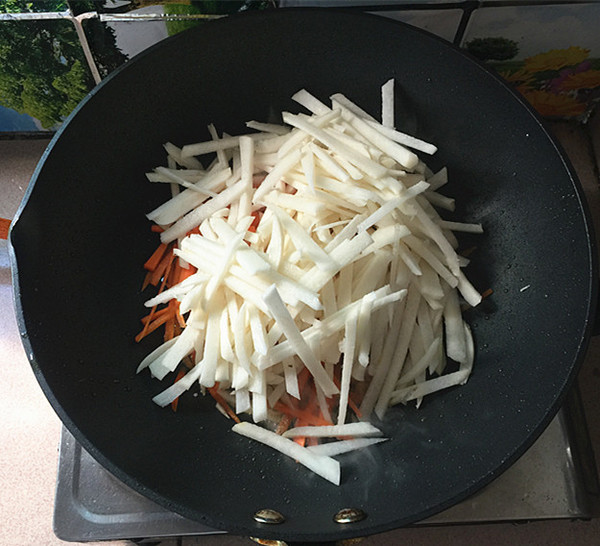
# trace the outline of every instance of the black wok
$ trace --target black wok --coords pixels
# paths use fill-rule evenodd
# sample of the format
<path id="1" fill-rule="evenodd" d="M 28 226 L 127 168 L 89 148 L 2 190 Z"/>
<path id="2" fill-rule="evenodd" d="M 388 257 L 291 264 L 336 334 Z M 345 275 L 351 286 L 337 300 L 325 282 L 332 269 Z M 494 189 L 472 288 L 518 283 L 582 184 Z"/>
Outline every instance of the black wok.
<path id="1" fill-rule="evenodd" d="M 504 471 L 529 447 L 553 417 L 584 355 L 594 310 L 597 272 L 591 226 L 580 186 L 568 164 L 532 110 L 496 77 L 447 43 L 408 26 L 373 16 L 316 10 L 285 10 L 232 16 L 170 38 L 131 61 L 93 90 L 54 138 L 38 166 L 10 234 L 18 323 L 37 379 L 61 419 L 83 447 L 126 484 L 175 512 L 236 534 L 301 541 L 322 541 L 375 534 L 425 518 L 469 496 Z M 297 108 L 288 97 L 303 86 L 325 101 L 331 93 L 342 92 L 376 115 L 379 111 L 379 86 L 392 76 L 397 79 L 398 127 L 437 144 L 440 150 L 429 162 L 434 170 L 446 164 L 452 179 L 445 192 L 457 198 L 456 217 L 485 225 L 467 273 L 480 291 L 492 287 L 494 294 L 467 315 L 476 339 L 476 367 L 468 384 L 430 397 L 419 410 L 395 408 L 381 425 L 391 441 L 344 460 L 342 485 L 335 487 L 291 461 L 230 431 L 231 424 L 205 399 L 185 396 L 177 413 L 157 407 L 150 399 L 165 386 L 135 371 L 137 364 L 159 341 L 158 336 L 134 343 L 146 295 L 141 293 L 142 264 L 157 243 L 144 215 L 166 197 L 164 188 L 150 187 L 143 174 L 163 162 L 162 143 L 169 140 L 179 145 L 209 138 L 207 123 L 233 134 L 243 131 L 245 120 L 277 121 L 280 110 Z M 368 516 L 358 523 L 335 524 L 333 514 L 345 507 L 361 508 Z M 277 509 L 287 521 L 275 526 L 255 523 L 252 515 L 261 508 Z"/>

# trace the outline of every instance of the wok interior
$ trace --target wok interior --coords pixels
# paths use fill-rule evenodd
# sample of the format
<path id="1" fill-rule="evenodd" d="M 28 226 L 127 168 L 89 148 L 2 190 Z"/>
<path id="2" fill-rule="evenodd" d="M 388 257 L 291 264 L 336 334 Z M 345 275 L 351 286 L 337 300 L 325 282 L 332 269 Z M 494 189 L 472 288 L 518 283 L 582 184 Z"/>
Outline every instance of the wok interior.
<path id="1" fill-rule="evenodd" d="M 274 530 L 254 523 L 251 515 L 259 508 L 276 508 L 288 517 L 274 532 L 280 539 L 321 540 L 369 534 L 404 525 L 445 508 L 481 487 L 517 458 L 551 419 L 585 347 L 594 275 L 588 222 L 582 209 L 580 190 L 550 139 L 531 112 L 494 77 L 442 41 L 398 23 L 363 15 L 306 11 L 243 15 L 211 23 L 168 40 L 136 59 L 101 85 L 60 133 L 36 174 L 35 184 L 12 232 L 20 324 L 38 379 L 65 424 L 88 451 L 126 483 L 172 510 L 234 533 L 273 538 Z M 485 234 L 478 237 L 468 274 L 480 291 L 492 287 L 494 295 L 467 314 L 476 341 L 476 367 L 467 385 L 429 397 L 420 409 L 395 407 L 381 425 L 390 441 L 357 454 L 342 457 L 342 485 L 336 488 L 288 459 L 230 432 L 231 425 L 208 400 L 185 396 L 177 413 L 155 406 L 150 399 L 165 387 L 145 374 L 135 376 L 136 364 L 161 341 L 158 333 L 138 344 L 134 342 L 147 293 L 140 293 L 143 263 L 158 242 L 144 215 L 167 197 L 168 189 L 148 184 L 143 173 L 165 162 L 162 144 L 167 141 L 180 145 L 207 139 L 207 123 L 234 135 L 243 132 L 245 120 L 280 121 L 280 111 L 300 109 L 288 98 L 303 86 L 323 100 L 340 91 L 377 117 L 382 82 L 396 78 L 397 127 L 436 144 L 440 151 L 426 160 L 433 169 L 446 165 L 451 181 L 443 192 L 457 199 L 456 219 L 483 223 Z M 369 517 L 342 530 L 331 518 L 337 509 L 359 506 Z"/>

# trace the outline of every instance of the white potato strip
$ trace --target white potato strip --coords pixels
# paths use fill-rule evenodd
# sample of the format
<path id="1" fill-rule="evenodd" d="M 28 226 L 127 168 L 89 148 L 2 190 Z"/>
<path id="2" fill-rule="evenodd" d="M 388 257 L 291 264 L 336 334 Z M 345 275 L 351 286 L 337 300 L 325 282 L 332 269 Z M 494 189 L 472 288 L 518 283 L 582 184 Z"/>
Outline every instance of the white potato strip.
<path id="1" fill-rule="evenodd" d="M 309 135 L 316 139 L 335 153 L 338 154 L 359 169 L 376 178 L 387 174 L 387 168 L 376 162 L 356 153 L 337 138 L 332 136 L 315 124 L 296 115 L 285 112 L 283 116 L 284 121 L 289 124 L 302 130 Z"/>
<path id="2" fill-rule="evenodd" d="M 351 126 L 371 143 L 380 150 L 396 161 L 404 168 L 411 169 L 415 167 L 418 162 L 418 156 L 401 145 L 388 138 L 380 132 L 375 129 L 366 122 L 345 108 L 342 115 L 344 119 L 349 122 Z"/>
<path id="3" fill-rule="evenodd" d="M 248 390 L 244 388 L 235 388 L 235 406 L 237 414 L 241 414 L 246 412 L 250 410 L 251 406 L 250 395 Z"/>
<path id="4" fill-rule="evenodd" d="M 173 181 L 171 175 L 176 175 L 188 183 L 195 183 L 201 180 L 206 175 L 206 171 L 202 170 L 186 169 L 179 169 L 168 167 L 156 167 L 154 171 L 146 173 L 146 178 L 151 182 L 156 182 L 169 183 Z"/>
<path id="5" fill-rule="evenodd" d="M 165 303 L 174 298 L 179 298 L 185 294 L 188 293 L 191 287 L 209 280 L 210 276 L 199 272 L 192 274 L 192 275 L 180 283 L 170 288 L 165 290 L 156 296 L 146 301 L 144 305 L 149 308 Z"/>
<path id="6" fill-rule="evenodd" d="M 360 300 L 350 304 L 345 307 L 340 309 L 332 315 L 322 320 L 318 328 L 314 327 L 310 327 L 302 331 L 302 335 L 307 342 L 311 342 L 319 337 L 319 334 L 326 338 L 340 331 L 345 326 L 345 319 L 348 314 L 354 312 L 358 312 L 361 304 Z M 261 360 L 259 367 L 266 368 L 279 363 L 284 359 L 296 354 L 293 347 L 289 341 L 284 341 L 272 347 L 266 358 Z M 390 293 L 389 286 L 374 291 L 376 298 L 373 303 L 373 311 L 385 306 L 401 301 L 407 295 L 407 290 L 403 289 L 396 292 Z"/>
<path id="7" fill-rule="evenodd" d="M 172 338 L 159 346 L 150 353 L 141 361 L 136 370 L 136 374 L 140 372 L 147 367 L 156 359 L 167 352 L 173 346 L 177 340 L 177 338 Z"/>
<path id="8" fill-rule="evenodd" d="M 441 344 L 441 338 L 436 338 L 427 349 L 425 353 L 418 361 L 414 363 L 410 370 L 400 376 L 398 384 L 404 384 L 409 383 L 414 380 L 423 372 L 427 369 L 434 358 Z"/>
<path id="9" fill-rule="evenodd" d="M 182 157 L 187 158 L 195 156 L 203 155 L 221 150 L 225 150 L 238 147 L 240 136 L 232 136 L 215 140 L 211 140 L 193 144 L 186 145 L 182 147 L 181 152 Z M 250 133 L 249 135 L 240 135 L 255 139 L 261 139 L 271 137 L 273 136 L 267 133 Z"/>
<path id="10" fill-rule="evenodd" d="M 297 249 L 307 256 L 321 269 L 325 271 L 333 271 L 337 270 L 337 264 L 310 236 L 306 231 L 299 226 L 295 220 L 290 217 L 287 213 L 278 207 L 272 205 L 271 209 L 274 213 L 282 226 L 293 241 Z"/>
<path id="11" fill-rule="evenodd" d="M 341 93 L 336 93 L 331 96 L 330 99 L 334 108 L 336 105 L 341 106 L 349 110 L 361 118 L 364 119 L 376 122 L 377 120 Z"/>
<path id="12" fill-rule="evenodd" d="M 403 243 L 410 247 L 410 249 L 427 262 L 451 287 L 455 288 L 458 284 L 458 280 L 449 270 L 421 240 L 417 236 L 409 235 L 403 238 Z"/>
<path id="13" fill-rule="evenodd" d="M 305 89 L 301 89 L 290 98 L 306 108 L 313 113 L 319 115 L 325 114 L 329 112 L 330 108 L 328 107 L 313 95 Z"/>
<path id="14" fill-rule="evenodd" d="M 359 437 L 374 436 L 382 436 L 382 431 L 370 423 L 366 422 L 357 422 L 338 425 L 307 426 L 295 427 L 284 432 L 283 437 L 290 438 L 301 436 L 312 437 L 338 437 L 355 436 Z"/>
<path id="15" fill-rule="evenodd" d="M 382 98 L 381 103 L 381 122 L 384 127 L 394 128 L 395 124 L 394 89 L 394 79 L 391 79 L 382 85 L 381 90 L 381 94 Z"/>
<path id="16" fill-rule="evenodd" d="M 348 403 L 348 399 L 353 365 L 355 357 L 357 338 L 356 340 L 358 316 L 355 312 L 347 318 L 345 326 L 345 332 L 341 379 L 340 386 L 340 399 L 337 420 L 338 425 L 344 424 L 346 420 L 346 415 Z"/>
<path id="17" fill-rule="evenodd" d="M 195 209 L 188 213 L 170 227 L 160 234 L 161 241 L 167 243 L 172 241 L 185 234 L 202 223 L 206 219 L 238 198 L 246 189 L 244 182 L 240 181 L 225 189 L 215 197 L 210 199 Z"/>
<path id="18" fill-rule="evenodd" d="M 468 371 L 464 370 L 459 371 L 431 379 L 418 384 L 395 391 L 391 394 L 390 401 L 392 404 L 403 403 L 420 398 L 441 390 L 454 386 L 462 384 L 464 380 L 468 377 Z"/>
<path id="19" fill-rule="evenodd" d="M 214 386 L 220 345 L 219 332 L 220 314 L 213 312 L 208 314 L 204 350 L 202 361 L 202 372 L 200 382 L 202 386 L 210 388 Z"/>
<path id="20" fill-rule="evenodd" d="M 367 121 L 368 124 L 375 129 L 388 138 L 404 146 L 432 155 L 436 153 L 437 149 L 435 145 L 429 143 L 409 135 L 385 126 L 374 121 Z"/>
<path id="21" fill-rule="evenodd" d="M 442 232 L 440 228 L 425 212 L 422 208 L 416 206 L 416 215 L 422 226 L 424 231 L 438 246 L 446 258 L 448 267 L 453 274 L 457 275 L 459 271 L 458 257 L 452 246 Z"/>
<path id="22" fill-rule="evenodd" d="M 374 374 L 361 403 L 359 408 L 362 415 L 361 419 L 369 419 L 374 408 L 391 364 L 397 341 L 397 336 L 389 335 L 385 338 L 383 349 Z M 390 327 L 390 332 L 398 332 L 401 326 L 406 306 L 406 298 L 403 298 L 398 306 L 394 309 L 392 321 Z"/>
<path id="23" fill-rule="evenodd" d="M 331 176 L 343 182 L 350 180 L 350 174 L 337 162 L 333 158 L 326 150 L 317 145 L 313 141 L 309 145 L 309 149 L 311 150 L 318 160 L 323 169 Z"/>
<path id="24" fill-rule="evenodd" d="M 352 439 L 336 441 L 308 446 L 305 448 L 315 455 L 327 456 L 332 457 L 343 454 L 362 449 L 388 440 L 388 438 L 356 438 Z"/>
<path id="25" fill-rule="evenodd" d="M 173 159 L 177 164 L 185 168 L 190 169 L 203 169 L 202 165 L 197 159 L 192 157 L 188 158 L 182 156 L 181 149 L 173 144 L 167 141 L 163 146 L 169 157 Z"/>
<path id="26" fill-rule="evenodd" d="M 437 223 L 443 229 L 447 229 L 455 231 L 459 231 L 473 233 L 483 233 L 483 228 L 481 224 L 475 223 L 465 223 L 442 220 Z"/>
<path id="27" fill-rule="evenodd" d="M 311 470 L 315 473 L 336 485 L 339 485 L 340 479 L 340 467 L 339 462 L 332 458 L 314 454 L 294 441 L 258 426 L 247 422 L 242 422 L 233 426 L 232 430 L 239 434 L 269 446 L 283 454 L 290 457 Z"/>
<path id="28" fill-rule="evenodd" d="M 434 206 L 440 209 L 451 211 L 455 211 L 455 199 L 444 196 L 436 192 L 428 191 L 424 193 L 425 198 Z"/>
<path id="29" fill-rule="evenodd" d="M 388 370 L 382 370 L 385 374 L 385 378 L 381 387 L 374 409 L 379 418 L 382 420 L 388 407 L 391 394 L 401 372 L 404 364 L 410 340 L 415 324 L 418 308 L 420 301 L 420 295 L 417 290 L 409 290 L 407 296 L 407 300 L 398 334 L 396 346 L 394 350 Z"/>
<path id="30" fill-rule="evenodd" d="M 181 360 L 193 350 L 195 333 L 194 329 L 188 326 L 183 330 L 182 334 L 175 338 L 177 340 L 169 347 L 167 351 L 163 352 L 148 365 L 152 375 L 158 379 L 162 379 L 170 372 L 174 371 Z"/>
<path id="31" fill-rule="evenodd" d="M 462 317 L 457 293 L 452 290 L 448 290 L 446 294 L 446 301 L 443 312 L 446 337 L 446 352 L 448 357 L 458 362 L 462 362 L 466 359 L 467 349 Z"/>
<path id="32" fill-rule="evenodd" d="M 300 399 L 299 384 L 298 385 L 297 373 L 293 358 L 288 358 L 283 361 L 284 376 L 285 380 L 286 389 L 287 393 L 296 398 L 296 399 Z"/>
<path id="33" fill-rule="evenodd" d="M 410 199 L 429 188 L 426 182 L 422 181 L 403 192 L 401 196 L 389 200 L 383 205 L 374 211 L 371 215 L 364 219 L 358 227 L 359 230 L 366 230 L 379 222 L 389 214 Z"/>
<path id="34" fill-rule="evenodd" d="M 274 188 L 276 184 L 286 173 L 294 168 L 300 161 L 301 157 L 301 151 L 298 149 L 285 156 L 274 165 L 272 170 L 268 174 L 262 182 L 258 189 L 254 193 L 252 201 L 254 204 L 259 203 L 266 193 Z"/>
<path id="35" fill-rule="evenodd" d="M 289 127 L 282 125 L 260 122 L 252 120 L 245 123 L 247 127 L 265 133 L 273 133 L 279 135 L 287 135 L 290 131 Z"/>
<path id="36" fill-rule="evenodd" d="M 196 183 L 187 180 L 176 174 L 179 171 L 173 171 L 163 167 L 157 167 L 154 172 L 159 175 L 162 175 L 162 179 L 166 180 L 185 187 L 189 189 L 197 192 L 206 196 L 214 197 L 216 193 L 201 186 Z"/>
<path id="37" fill-rule="evenodd" d="M 177 220 L 190 211 L 199 206 L 206 200 L 207 195 L 203 192 L 190 189 L 186 189 L 170 199 L 146 215 L 148 219 L 162 225 L 168 224 Z M 211 191 L 217 191 L 233 173 L 228 167 L 227 169 L 220 169 L 208 172 L 204 178 L 194 184 L 201 190 L 204 189 Z"/>
<path id="38" fill-rule="evenodd" d="M 271 314 L 281 328 L 288 341 L 294 346 L 294 354 L 297 354 L 311 374 L 316 382 L 327 396 L 336 395 L 339 391 L 332 379 L 326 373 L 322 365 L 319 361 L 299 330 L 277 291 L 274 284 L 264 294 L 263 299 L 268 307 Z"/>
<path id="39" fill-rule="evenodd" d="M 201 363 L 197 364 L 180 379 L 159 394 L 153 397 L 152 401 L 162 407 L 167 406 L 189 389 L 195 383 L 199 380 L 203 368 Z"/>

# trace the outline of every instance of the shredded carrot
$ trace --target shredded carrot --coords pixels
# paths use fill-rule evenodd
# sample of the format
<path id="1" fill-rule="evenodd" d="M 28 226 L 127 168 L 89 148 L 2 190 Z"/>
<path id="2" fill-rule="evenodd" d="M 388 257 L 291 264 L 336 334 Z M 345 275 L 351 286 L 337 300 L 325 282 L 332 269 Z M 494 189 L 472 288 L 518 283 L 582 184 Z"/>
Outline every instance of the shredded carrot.
<path id="1" fill-rule="evenodd" d="M 156 319 L 161 316 L 169 313 L 170 311 L 168 307 L 163 307 L 165 308 L 155 310 L 154 314 L 151 311 L 148 315 L 144 316 L 141 320 L 142 324 L 145 324 L 153 319 Z"/>
<path id="2" fill-rule="evenodd" d="M 219 382 L 218 382 L 212 387 L 207 389 L 208 391 L 215 400 L 230 417 L 237 423 L 241 422 L 239 418 L 235 412 L 231 408 L 224 398 L 218 391 Z"/>
<path id="3" fill-rule="evenodd" d="M 160 243 L 159 245 L 150 257 L 144 264 L 144 268 L 149 271 L 154 271 L 158 266 L 160 262 L 168 247 L 168 245 L 164 243 Z"/>
<path id="4" fill-rule="evenodd" d="M 473 252 L 477 250 L 477 246 L 473 246 L 466 249 L 465 249 L 460 252 L 460 255 L 466 258 L 466 257 L 470 256 Z"/>
<path id="5" fill-rule="evenodd" d="M 168 341 L 174 338 L 175 336 L 175 324 L 173 318 L 173 313 L 171 313 L 165 323 L 164 342 Z"/>
<path id="6" fill-rule="evenodd" d="M 142 330 L 134 339 L 138 342 L 146 336 L 150 327 L 152 318 L 156 312 L 157 306 L 154 306 L 151 310 L 148 321 L 144 326 Z M 169 258 L 164 276 L 159 289 L 158 293 L 160 293 L 164 290 L 168 277 L 168 273 L 170 269 L 175 256 L 172 252 L 166 254 Z"/>
<path id="7" fill-rule="evenodd" d="M 301 447 L 305 447 L 307 438 L 306 436 L 297 436 L 293 438 L 293 441 L 300 445 Z M 295 426 L 297 427 L 310 425 L 311 423 L 304 421 L 300 419 L 297 419 Z"/>
<path id="8" fill-rule="evenodd" d="M 182 329 L 186 327 L 186 323 L 185 319 L 180 312 L 179 303 L 178 301 L 176 307 L 175 312 L 175 316 L 176 324 Z"/>
<path id="9" fill-rule="evenodd" d="M 142 331 L 136 336 L 135 340 L 139 342 L 142 339 L 157 329 L 162 325 L 167 323 L 168 321 L 172 319 L 172 315 L 168 313 L 164 313 L 157 318 L 153 318 L 152 311 L 149 316 L 150 318 L 146 323 Z"/>
<path id="10" fill-rule="evenodd" d="M 308 425 L 331 425 L 332 423 L 324 418 L 320 415 L 315 415 L 314 411 L 309 411 L 285 404 L 278 400 L 273 409 L 283 414 L 304 421 Z"/>
<path id="11" fill-rule="evenodd" d="M 289 429 L 290 425 L 291 425 L 292 419 L 289 415 L 285 414 L 284 413 L 279 421 L 275 431 L 275 433 L 280 435 L 284 433 L 285 431 Z"/>
<path id="12" fill-rule="evenodd" d="M 153 273 L 148 271 L 145 276 L 142 285 L 142 291 L 144 291 L 150 283 L 150 279 L 152 274 Z"/>
<path id="13" fill-rule="evenodd" d="M 306 437 L 305 444 L 307 446 L 315 446 L 319 444 L 319 439 L 316 437 Z"/>
<path id="14" fill-rule="evenodd" d="M 493 294 L 493 290 L 490 288 L 489 288 L 481 293 L 481 297 L 484 299 L 488 297 Z"/>
<path id="15" fill-rule="evenodd" d="M 348 405 L 352 410 L 358 419 L 362 418 L 362 413 L 359 408 L 357 404 L 353 401 L 351 397 L 349 395 L 348 400 Z"/>
<path id="16" fill-rule="evenodd" d="M 194 234 L 201 234 L 199 225 L 196 227 L 187 232 L 186 236 L 188 236 Z"/>
<path id="17" fill-rule="evenodd" d="M 165 230 L 161 226 L 154 224 L 151 227 L 151 231 L 155 233 L 161 233 Z"/>
<path id="18" fill-rule="evenodd" d="M 252 232 L 256 232 L 258 226 L 262 218 L 262 214 L 257 211 L 256 211 L 252 213 L 253 219 L 252 223 L 251 224 L 248 229 L 248 231 Z"/>
<path id="19" fill-rule="evenodd" d="M 166 275 L 173 261 L 174 255 L 172 252 L 172 249 L 168 249 L 163 255 L 155 269 L 153 270 L 149 281 L 153 286 L 157 286 L 161 280 Z"/>

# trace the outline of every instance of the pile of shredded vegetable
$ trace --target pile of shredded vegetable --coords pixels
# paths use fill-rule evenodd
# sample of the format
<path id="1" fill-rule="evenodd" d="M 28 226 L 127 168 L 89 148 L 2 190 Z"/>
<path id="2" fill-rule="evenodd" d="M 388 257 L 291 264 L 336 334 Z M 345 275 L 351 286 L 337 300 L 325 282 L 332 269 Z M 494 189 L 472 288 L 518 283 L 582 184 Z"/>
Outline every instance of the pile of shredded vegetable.
<path id="1" fill-rule="evenodd" d="M 276 448 L 337 485 L 340 480 L 339 462 L 332 456 L 382 441 L 381 432 L 368 421 L 374 412 L 382 420 L 389 406 L 414 400 L 418 406 L 426 395 L 467 382 L 475 357 L 470 330 L 462 316 L 462 305 L 476 306 L 482 298 L 461 271 L 469 261 L 457 253 L 456 231 L 481 232 L 481 225 L 444 221 L 438 211 L 454 210 L 454 200 L 437 192 L 448 181 L 445 167 L 434 174 L 420 157 L 436 153 L 436 146 L 395 130 L 393 79 L 382 85 L 381 120 L 377 120 L 340 93 L 330 97 L 329 106 L 303 89 L 292 97 L 306 113 L 282 112 L 283 125 L 248 121 L 248 135 L 228 136 L 209 126 L 211 140 L 181 147 L 166 143 L 167 165 L 146 174 L 149 182 L 170 184 L 173 196 L 147 215 L 162 242 L 146 263 L 146 285 L 158 287 L 158 293 L 145 303 L 150 309 L 137 340 L 164 326 L 164 342 L 142 361 L 137 372 L 148 369 L 155 378 L 176 377 L 153 401 L 176 409 L 179 396 L 196 384 L 213 396 L 219 409 L 237 422 L 232 430 Z M 458 364 L 446 372 L 448 359 Z"/>

